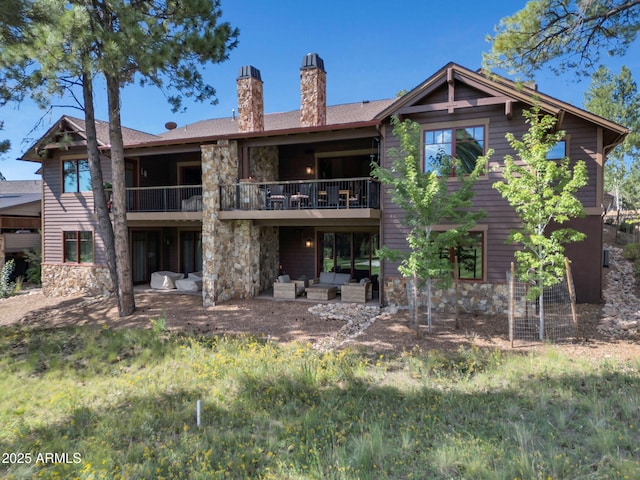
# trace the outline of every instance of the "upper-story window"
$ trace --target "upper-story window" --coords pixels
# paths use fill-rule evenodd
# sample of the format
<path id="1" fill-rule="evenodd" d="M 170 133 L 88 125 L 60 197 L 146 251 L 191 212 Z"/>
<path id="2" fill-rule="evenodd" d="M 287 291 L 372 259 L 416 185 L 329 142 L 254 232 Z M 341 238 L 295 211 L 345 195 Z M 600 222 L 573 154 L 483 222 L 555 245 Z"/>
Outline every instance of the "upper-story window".
<path id="1" fill-rule="evenodd" d="M 91 178 L 88 159 L 78 159 L 76 160 L 67 160 L 63 162 L 63 188 L 65 193 L 91 191 Z"/>
<path id="2" fill-rule="evenodd" d="M 546 158 L 548 160 L 560 160 L 564 159 L 567 155 L 566 154 L 566 149 L 567 145 L 565 140 L 561 140 L 554 145 L 547 153 Z"/>
<path id="3" fill-rule="evenodd" d="M 424 172 L 438 171 L 443 175 L 469 174 L 474 170 L 478 157 L 485 154 L 485 127 L 481 125 L 474 125 L 430 130 L 424 130 Z M 454 157 L 459 160 L 462 172 L 457 172 L 453 161 Z"/>

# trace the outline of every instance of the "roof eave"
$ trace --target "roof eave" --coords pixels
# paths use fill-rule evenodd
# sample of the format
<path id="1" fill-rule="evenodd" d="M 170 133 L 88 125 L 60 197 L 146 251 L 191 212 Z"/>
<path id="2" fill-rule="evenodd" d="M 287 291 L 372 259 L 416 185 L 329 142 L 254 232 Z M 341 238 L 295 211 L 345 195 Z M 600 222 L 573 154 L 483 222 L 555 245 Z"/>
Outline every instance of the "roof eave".
<path id="1" fill-rule="evenodd" d="M 420 97 L 422 93 L 436 83 L 446 78 L 448 69 L 453 69 L 456 74 L 468 77 L 474 81 L 481 83 L 510 97 L 517 101 L 531 105 L 538 105 L 543 110 L 556 114 L 562 110 L 579 117 L 624 136 L 630 133 L 629 129 L 592 113 L 525 86 L 520 86 L 506 78 L 500 77 L 500 81 L 491 79 L 484 75 L 473 71 L 452 62 L 446 65 L 433 75 L 378 114 L 375 118 L 382 121 L 393 115 L 395 112 L 415 99 Z"/>
<path id="2" fill-rule="evenodd" d="M 138 143 L 125 145 L 125 149 L 155 147 L 170 145 L 184 145 L 196 143 L 207 143 L 220 140 L 228 140 L 247 139 L 306 134 L 331 131 L 338 131 L 380 126 L 380 120 L 370 120 L 364 121 L 340 124 L 321 125 L 310 127 L 299 127 L 284 129 L 271 130 L 247 132 L 239 132 L 216 135 L 208 135 L 196 137 L 170 139 Z M 110 145 L 101 148 L 101 150 L 110 150 Z"/>

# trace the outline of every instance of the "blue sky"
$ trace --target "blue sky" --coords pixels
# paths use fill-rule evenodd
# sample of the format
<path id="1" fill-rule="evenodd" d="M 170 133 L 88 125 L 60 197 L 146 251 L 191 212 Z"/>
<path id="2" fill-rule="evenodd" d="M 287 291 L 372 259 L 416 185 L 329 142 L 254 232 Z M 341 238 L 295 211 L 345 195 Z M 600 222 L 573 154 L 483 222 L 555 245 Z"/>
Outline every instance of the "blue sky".
<path id="1" fill-rule="evenodd" d="M 398 91 L 412 89 L 450 61 L 475 69 L 481 67 L 481 53 L 490 48 L 485 39 L 500 19 L 514 13 L 527 3 L 523 0 L 435 2 L 430 0 L 401 0 L 397 2 L 365 0 L 311 2 L 306 0 L 222 0 L 223 18 L 240 29 L 239 44 L 224 64 L 206 66 L 204 73 L 217 92 L 218 105 L 187 103 L 186 113 L 174 114 L 160 91 L 152 88 L 129 86 L 122 92 L 122 125 L 151 133 L 161 133 L 169 120 L 181 125 L 204 119 L 230 116 L 233 108 L 237 110 L 236 79 L 240 66 L 253 65 L 259 69 L 264 83 L 265 113 L 299 109 L 299 69 L 305 53 L 316 52 L 324 59 L 327 76 L 327 100 L 330 105 L 394 97 Z M 63 114 L 84 117 L 80 110 L 60 106 L 47 113 L 37 129 L 33 129 L 45 112 L 29 102 L 0 109 L 0 116 L 5 122 L 5 130 L 0 133 L 0 138 L 10 138 L 13 148 L 0 159 L 0 171 L 8 180 L 37 179 L 37 164 L 15 160 Z M 587 79 L 577 84 L 571 75 L 558 78 L 549 73 L 542 73 L 536 78 L 540 91 L 582 107 L 584 91 L 590 86 Z M 617 73 L 623 63 L 630 68 L 636 79 L 640 79 L 640 41 L 636 43 L 623 59 L 608 59 L 607 66 Z M 106 98 L 99 91 L 96 100 L 96 116 L 107 121 Z M 56 100 L 57 105 L 69 105 L 71 100 Z"/>

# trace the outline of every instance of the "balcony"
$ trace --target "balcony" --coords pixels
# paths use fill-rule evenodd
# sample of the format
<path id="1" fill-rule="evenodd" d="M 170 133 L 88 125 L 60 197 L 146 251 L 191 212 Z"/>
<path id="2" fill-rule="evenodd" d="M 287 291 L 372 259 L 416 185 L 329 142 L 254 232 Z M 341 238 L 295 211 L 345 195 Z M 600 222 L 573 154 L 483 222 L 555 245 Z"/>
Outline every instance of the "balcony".
<path id="1" fill-rule="evenodd" d="M 265 223 L 287 221 L 323 220 L 364 221 L 371 220 L 374 224 L 380 217 L 380 183 L 370 177 L 340 179 L 296 181 L 266 182 L 243 181 L 233 184 L 220 186 L 220 210 L 218 215 L 221 220 L 250 219 Z M 126 189 L 127 215 L 128 220 L 151 221 L 202 221 L 202 185 L 197 185 L 183 186 L 134 187 Z"/>
<path id="2" fill-rule="evenodd" d="M 184 185 L 177 186 L 132 187 L 126 189 L 126 197 L 127 219 L 131 221 L 169 221 L 173 220 L 180 221 L 202 221 L 202 185 Z M 111 193 L 107 189 L 106 194 L 109 199 Z"/>
<path id="3" fill-rule="evenodd" d="M 380 215 L 380 183 L 370 177 L 337 179 L 266 182 L 241 181 L 235 184 L 220 186 L 220 219 L 288 220 L 322 219 L 378 219 Z"/>

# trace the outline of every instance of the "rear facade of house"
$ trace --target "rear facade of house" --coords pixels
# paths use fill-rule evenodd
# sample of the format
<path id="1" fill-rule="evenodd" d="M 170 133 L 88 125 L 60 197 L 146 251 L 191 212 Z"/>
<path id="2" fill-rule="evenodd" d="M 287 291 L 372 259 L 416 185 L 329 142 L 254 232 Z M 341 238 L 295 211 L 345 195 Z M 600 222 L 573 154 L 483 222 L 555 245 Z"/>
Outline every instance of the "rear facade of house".
<path id="1" fill-rule="evenodd" d="M 390 166 L 389 149 L 399 146 L 391 131 L 390 118 L 395 115 L 421 124 L 424 168 L 428 168 L 436 152 L 447 152 L 472 165 L 478 155 L 494 148 L 489 168 L 476 185 L 475 208 L 483 208 L 488 214 L 473 231 L 474 244 L 452 253 L 459 255 L 466 309 L 494 312 L 503 310 L 505 277 L 516 247 L 505 242 L 510 230 L 518 225 L 513 210 L 492 187 L 504 156 L 513 152 L 504 138 L 507 131 L 519 136 L 527 130 L 521 112 L 537 102 L 545 112 L 556 116 L 567 136 L 557 155 L 587 162 L 590 183 L 578 193 L 588 215 L 571 225 L 587 234 L 587 240 L 568 248 L 579 302 L 599 302 L 601 281 L 603 167 L 607 151 L 624 137 L 626 129 L 533 90 L 519 88 L 505 80 L 494 80 L 451 63 L 401 98 L 326 106 L 326 76 L 323 60 L 316 54 L 305 55 L 300 70 L 301 110 L 276 114 L 264 114 L 262 73 L 252 66 L 241 68 L 237 79 L 238 117 L 202 121 L 182 127 L 167 123 L 167 132 L 156 135 L 125 129 L 127 216 L 134 283 L 148 283 L 154 271 L 203 272 L 202 298 L 205 305 L 236 298 L 249 298 L 271 288 L 276 277 L 284 271 L 293 278 L 316 278 L 322 270 L 349 273 L 354 280 L 370 278 L 379 303 L 406 303 L 403 281 L 394 263 L 376 257 L 379 246 L 407 249 L 401 211 L 390 200 L 389 192 L 370 176 L 372 163 Z M 96 223 L 86 157 L 84 121 L 65 116 L 23 157 L 43 164 L 43 287 L 48 294 L 105 293 L 111 291 L 102 242 Z M 107 124 L 98 123 L 98 136 L 102 144 L 104 178 L 110 180 Z"/>

